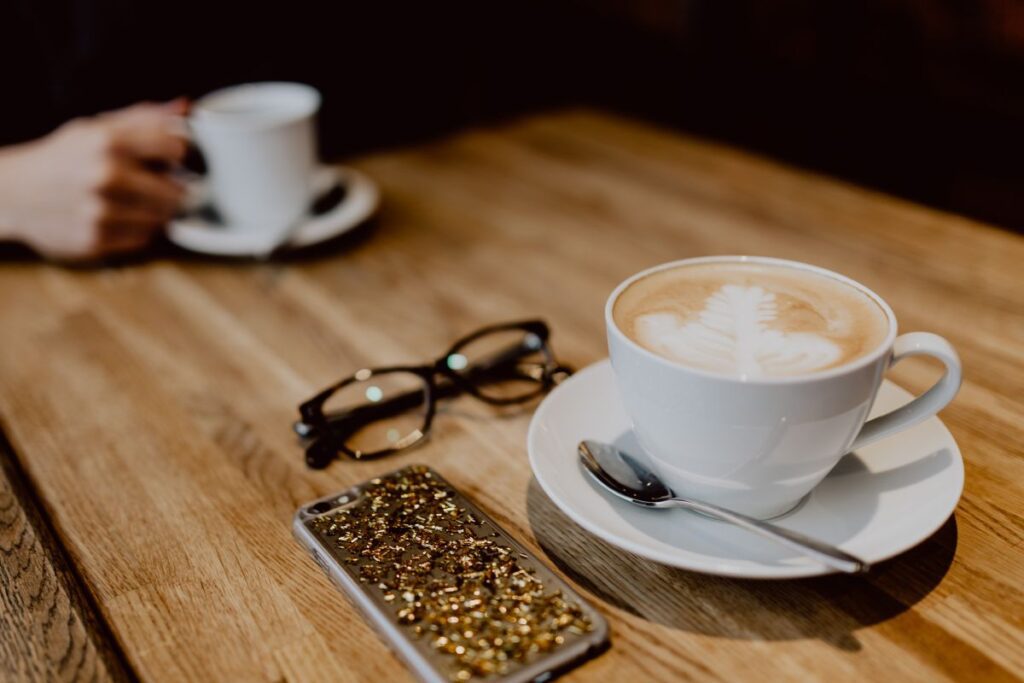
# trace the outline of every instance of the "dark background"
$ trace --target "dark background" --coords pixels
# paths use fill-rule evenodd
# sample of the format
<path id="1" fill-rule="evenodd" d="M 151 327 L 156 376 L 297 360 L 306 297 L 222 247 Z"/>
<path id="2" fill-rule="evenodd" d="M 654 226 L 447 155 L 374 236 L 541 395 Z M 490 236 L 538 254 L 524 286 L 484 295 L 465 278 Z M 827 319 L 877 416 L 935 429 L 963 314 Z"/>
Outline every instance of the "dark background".
<path id="1" fill-rule="evenodd" d="M 183 0 L 156 4 L 115 0 L 7 1 L 0 10 L 3 108 L 0 117 L 0 143 L 41 136 L 67 118 L 126 105 L 134 101 L 200 95 L 219 86 L 253 80 L 303 80 L 320 88 L 325 96 L 321 117 L 322 153 L 329 158 L 425 139 L 468 125 L 558 106 L 601 106 L 762 152 L 783 160 L 1018 230 L 1024 230 L 1024 7 L 1020 0 L 867 0 L 839 3 L 804 0 L 574 0 L 419 3 L 390 1 L 370 3 L 293 1 L 268 5 Z"/>

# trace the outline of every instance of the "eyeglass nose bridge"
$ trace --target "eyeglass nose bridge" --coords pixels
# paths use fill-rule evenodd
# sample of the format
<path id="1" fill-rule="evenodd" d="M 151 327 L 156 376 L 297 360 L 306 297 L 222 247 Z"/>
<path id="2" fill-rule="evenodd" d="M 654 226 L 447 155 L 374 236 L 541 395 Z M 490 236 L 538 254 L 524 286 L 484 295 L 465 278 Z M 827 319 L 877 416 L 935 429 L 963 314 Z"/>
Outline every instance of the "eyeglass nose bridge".
<path id="1" fill-rule="evenodd" d="M 553 384 L 557 385 L 563 382 L 573 375 L 574 371 L 571 367 L 563 365 L 557 365 L 546 372 L 549 379 Z"/>

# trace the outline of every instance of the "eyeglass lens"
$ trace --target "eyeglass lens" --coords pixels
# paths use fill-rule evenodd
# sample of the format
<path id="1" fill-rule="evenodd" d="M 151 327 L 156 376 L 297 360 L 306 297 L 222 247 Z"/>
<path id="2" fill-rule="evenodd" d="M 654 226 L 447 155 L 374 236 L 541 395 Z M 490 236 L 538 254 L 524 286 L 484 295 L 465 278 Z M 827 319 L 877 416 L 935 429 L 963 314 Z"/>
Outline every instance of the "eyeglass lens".
<path id="1" fill-rule="evenodd" d="M 424 379 L 416 373 L 401 371 L 372 374 L 365 370 L 362 377 L 358 373 L 354 380 L 334 393 L 325 403 L 323 409 L 335 433 L 349 449 L 358 454 L 369 454 L 378 451 L 408 447 L 422 438 L 426 430 L 426 416 L 428 408 L 427 387 Z M 338 416 L 342 419 L 331 419 Z"/>
<path id="2" fill-rule="evenodd" d="M 459 346 L 444 360 L 447 367 L 471 381 L 480 394 L 489 398 L 505 401 L 528 396 L 537 392 L 539 383 L 543 381 L 545 368 L 549 359 L 542 340 L 534 333 L 520 329 L 495 330 Z"/>

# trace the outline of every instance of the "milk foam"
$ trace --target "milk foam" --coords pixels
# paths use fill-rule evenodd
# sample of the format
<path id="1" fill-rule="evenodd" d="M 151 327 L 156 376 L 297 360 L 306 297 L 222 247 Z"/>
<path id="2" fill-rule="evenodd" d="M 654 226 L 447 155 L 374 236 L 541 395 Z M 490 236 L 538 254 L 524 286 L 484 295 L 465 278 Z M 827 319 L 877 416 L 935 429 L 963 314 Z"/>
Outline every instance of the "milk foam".
<path id="1" fill-rule="evenodd" d="M 875 348 L 885 336 L 888 324 L 880 308 L 864 294 L 832 278 L 793 269 L 736 263 L 685 266 L 649 276 L 624 292 L 622 297 L 615 307 L 616 324 L 641 345 L 671 361 L 715 372 L 746 377 L 796 375 L 814 372 L 845 363 Z"/>

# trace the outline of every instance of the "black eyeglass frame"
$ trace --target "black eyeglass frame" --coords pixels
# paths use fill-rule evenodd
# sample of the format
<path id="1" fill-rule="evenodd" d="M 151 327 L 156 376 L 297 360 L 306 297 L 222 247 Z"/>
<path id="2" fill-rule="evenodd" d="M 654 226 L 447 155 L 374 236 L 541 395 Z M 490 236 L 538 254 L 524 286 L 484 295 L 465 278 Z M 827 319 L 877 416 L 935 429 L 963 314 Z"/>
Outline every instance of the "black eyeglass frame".
<path id="1" fill-rule="evenodd" d="M 467 394 L 490 405 L 501 406 L 525 403 L 549 391 L 560 379 L 572 374 L 572 369 L 557 363 L 549 343 L 550 329 L 541 319 L 491 325 L 480 329 L 456 341 L 444 355 L 429 365 L 394 366 L 360 369 L 352 375 L 326 388 L 299 406 L 300 420 L 293 425 L 296 434 L 310 442 L 306 449 L 306 463 L 310 468 L 323 469 L 341 453 L 355 460 L 365 460 L 384 457 L 422 442 L 428 434 L 435 416 L 438 399 Z M 415 374 L 423 381 L 424 391 L 410 391 L 382 402 L 358 407 L 337 415 L 329 415 L 324 412 L 324 404 L 337 392 L 353 383 L 366 381 L 373 377 L 394 373 Z M 392 416 L 421 405 L 425 401 L 424 421 L 417 438 L 401 445 L 370 452 L 355 450 L 345 444 L 346 439 L 367 424 Z M 524 343 L 504 350 L 482 362 L 461 368 L 451 368 L 450 359 L 459 355 L 459 351 L 488 334 L 522 330 Z M 507 380 L 511 378 L 532 381 L 537 385 L 532 391 L 513 397 L 488 396 L 481 388 L 493 381 Z M 524 373 L 516 361 L 538 352 L 543 355 L 543 365 L 531 367 L 540 374 Z"/>

